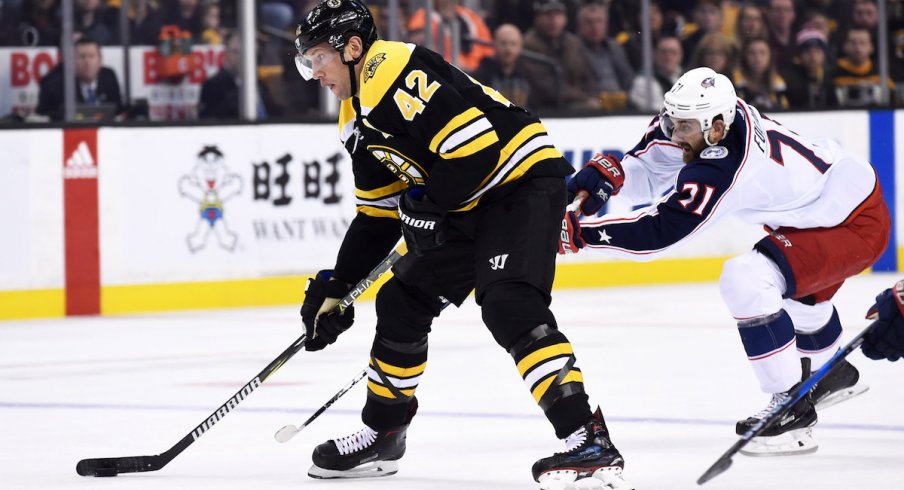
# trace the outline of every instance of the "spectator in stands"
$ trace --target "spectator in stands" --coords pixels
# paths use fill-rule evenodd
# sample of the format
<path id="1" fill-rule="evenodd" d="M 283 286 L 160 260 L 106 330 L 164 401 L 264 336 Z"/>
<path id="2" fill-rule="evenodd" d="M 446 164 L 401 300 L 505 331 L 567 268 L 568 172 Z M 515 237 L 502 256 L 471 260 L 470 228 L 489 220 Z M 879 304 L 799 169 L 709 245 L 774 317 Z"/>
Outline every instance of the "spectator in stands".
<path id="1" fill-rule="evenodd" d="M 735 72 L 733 81 L 738 96 L 760 109 L 765 110 L 786 109 L 788 105 L 786 84 L 773 63 L 771 49 L 768 41 L 764 39 L 750 39 L 741 49 L 739 67 Z"/>
<path id="2" fill-rule="evenodd" d="M 833 80 L 839 105 L 846 107 L 860 107 L 881 105 L 882 99 L 882 88 L 879 74 L 876 65 L 872 59 L 874 48 L 871 33 L 866 29 L 854 27 L 848 30 L 842 46 L 842 57 L 838 60 L 833 73 Z M 889 79 L 888 88 L 894 90 L 894 83 Z"/>
<path id="3" fill-rule="evenodd" d="M 877 31 L 879 22 L 878 7 L 875 0 L 855 0 L 853 5 L 851 18 L 852 26 L 866 29 L 874 33 Z"/>
<path id="4" fill-rule="evenodd" d="M 774 67 L 781 70 L 789 68 L 793 64 L 794 54 L 794 43 L 796 33 L 793 26 L 796 18 L 795 6 L 793 0 L 770 0 L 766 18 L 769 35 L 769 43 Z"/>
<path id="5" fill-rule="evenodd" d="M 796 38 L 798 60 L 792 67 L 782 74 L 787 84 L 787 96 L 790 108 L 801 108 L 816 109 L 837 107 L 837 99 L 834 86 L 828 72 L 827 54 L 828 50 L 827 36 L 821 30 L 811 27 L 801 29 Z"/>
<path id="6" fill-rule="evenodd" d="M 755 38 L 768 38 L 768 31 L 766 26 L 764 13 L 760 7 L 751 3 L 746 3 L 740 9 L 737 18 L 735 33 L 736 40 L 739 46 L 743 44 L 748 40 Z"/>
<path id="7" fill-rule="evenodd" d="M 156 45 L 159 41 L 159 36 L 162 25 L 161 13 L 158 8 L 158 2 L 151 0 L 130 0 L 128 16 L 129 20 L 129 44 L 134 45 Z M 121 43 L 121 38 L 118 26 L 121 2 L 108 2 L 107 16 L 117 28 L 115 29 L 116 37 L 114 43 Z"/>
<path id="8" fill-rule="evenodd" d="M 658 112 L 662 105 L 665 92 L 671 88 L 683 72 L 682 64 L 683 60 L 683 52 L 681 42 L 676 36 L 663 36 L 657 41 L 654 51 L 653 67 L 654 71 L 654 79 L 649 81 L 642 75 L 638 75 L 632 83 L 629 93 L 629 100 L 634 107 L 643 111 Z"/>
<path id="9" fill-rule="evenodd" d="M 476 12 L 460 4 L 460 0 L 434 0 L 435 11 L 431 16 L 432 49 L 441 54 L 447 60 L 451 61 L 452 53 L 452 23 L 457 23 L 459 27 L 460 39 L 458 61 L 453 63 L 463 70 L 470 73 L 477 69 L 482 59 L 493 54 L 491 31 Z M 425 44 L 425 17 L 422 7 L 412 14 L 408 23 L 409 39 L 416 44 Z"/>
<path id="10" fill-rule="evenodd" d="M 190 33 L 194 41 L 200 41 L 202 30 L 202 19 L 199 0 L 175 0 L 168 2 L 169 7 L 163 14 L 163 25 L 176 25 L 181 29 Z"/>
<path id="11" fill-rule="evenodd" d="M 642 19 L 638 18 L 636 26 L 629 32 L 620 33 L 618 36 L 626 38 L 623 45 L 629 61 L 636 72 L 642 70 L 642 45 L 643 39 L 641 33 Z M 652 44 L 654 47 L 659 38 L 669 32 L 665 23 L 661 5 L 658 0 L 651 0 L 650 5 L 650 24 Z"/>
<path id="12" fill-rule="evenodd" d="M 115 72 L 109 68 L 102 66 L 102 57 L 99 42 L 84 34 L 75 42 L 75 46 L 76 104 L 83 106 L 99 106 L 103 104 L 113 105 L 113 115 L 121 114 L 123 108 L 119 85 Z M 64 71 L 61 62 L 48 72 L 39 82 L 39 100 L 35 113 L 47 116 L 52 120 L 59 121 L 64 118 Z"/>
<path id="13" fill-rule="evenodd" d="M 683 33 L 684 37 L 682 44 L 683 52 L 689 55 L 695 52 L 697 45 L 706 34 L 722 31 L 723 14 L 721 6 L 717 0 L 700 0 L 693 10 L 693 24 L 689 24 Z"/>
<path id="14" fill-rule="evenodd" d="M 220 7 L 219 3 L 207 3 L 202 6 L 201 11 L 201 17 L 202 29 L 200 37 L 201 43 L 209 45 L 219 45 L 223 43 L 223 39 L 221 30 Z"/>
<path id="15" fill-rule="evenodd" d="M 114 43 L 118 35 L 114 26 L 109 22 L 110 18 L 105 6 L 101 4 L 101 0 L 77 0 L 75 6 L 75 28 L 83 33 L 87 36 L 92 38 L 102 45 L 108 45 Z"/>
<path id="16" fill-rule="evenodd" d="M 530 108 L 531 85 L 523 67 L 525 62 L 522 58 L 523 40 L 521 32 L 513 24 L 503 24 L 497 28 L 494 34 L 495 38 L 495 54 L 491 57 L 484 58 L 474 74 L 475 78 L 482 83 L 495 89 L 513 103 L 521 107 Z"/>
<path id="17" fill-rule="evenodd" d="M 202 84 L 198 109 L 198 117 L 202 119 L 234 119 L 239 117 L 239 74 L 241 59 L 241 39 L 234 33 L 228 33 L 225 38 L 223 65 L 220 71 Z M 266 85 L 258 81 L 257 119 L 263 119 L 274 114 L 280 109 L 273 103 Z"/>
<path id="18" fill-rule="evenodd" d="M 719 73 L 731 78 L 733 75 L 735 64 L 738 54 L 738 50 L 735 44 L 730 38 L 719 32 L 713 32 L 702 38 L 697 46 L 697 48 L 687 66 L 693 68 L 705 66 L 710 68 Z"/>
<path id="19" fill-rule="evenodd" d="M 580 7 L 578 14 L 578 23 L 579 35 L 582 41 L 595 76 L 593 88 L 598 95 L 601 107 L 606 110 L 621 110 L 627 106 L 627 92 L 634 77 L 634 72 L 622 47 L 613 39 L 608 36 L 608 11 L 603 5 L 596 3 L 590 3 Z"/>
<path id="20" fill-rule="evenodd" d="M 535 4 L 535 17 L 534 26 L 524 36 L 524 48 L 546 57 L 551 64 L 543 65 L 535 63 L 525 67 L 529 72 L 529 77 L 536 82 L 533 104 L 536 110 L 556 107 L 582 109 L 598 109 L 600 105 L 593 88 L 594 76 L 581 41 L 577 36 L 566 31 L 566 6 L 558 0 L 538 0 Z M 561 69 L 561 80 L 557 80 L 556 69 Z"/>

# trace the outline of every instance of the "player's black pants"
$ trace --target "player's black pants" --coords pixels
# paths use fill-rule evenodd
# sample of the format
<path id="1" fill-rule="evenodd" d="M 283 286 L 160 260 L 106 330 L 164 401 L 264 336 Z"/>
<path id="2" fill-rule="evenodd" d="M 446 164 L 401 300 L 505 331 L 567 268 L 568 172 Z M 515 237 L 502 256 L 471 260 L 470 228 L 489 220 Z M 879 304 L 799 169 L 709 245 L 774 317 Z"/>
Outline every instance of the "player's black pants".
<path id="1" fill-rule="evenodd" d="M 476 288 L 476 301 L 482 308 L 483 320 L 497 342 L 512 355 L 526 384 L 562 439 L 592 417 L 581 377 L 568 339 L 558 331 L 555 319 L 548 307 L 555 269 L 559 232 L 564 212 L 566 193 L 564 180 L 560 178 L 535 178 L 519 184 L 505 196 L 468 213 L 450 215 L 448 240 L 444 245 L 421 256 L 405 255 L 394 267 L 394 276 L 381 289 L 376 298 L 377 326 L 369 367 L 368 399 L 363 411 L 363 422 L 377 430 L 386 430 L 405 424 L 408 408 L 427 361 L 427 338 L 432 322 L 449 303 L 460 305 L 472 290 Z M 475 387 L 482 380 L 474 379 Z"/>

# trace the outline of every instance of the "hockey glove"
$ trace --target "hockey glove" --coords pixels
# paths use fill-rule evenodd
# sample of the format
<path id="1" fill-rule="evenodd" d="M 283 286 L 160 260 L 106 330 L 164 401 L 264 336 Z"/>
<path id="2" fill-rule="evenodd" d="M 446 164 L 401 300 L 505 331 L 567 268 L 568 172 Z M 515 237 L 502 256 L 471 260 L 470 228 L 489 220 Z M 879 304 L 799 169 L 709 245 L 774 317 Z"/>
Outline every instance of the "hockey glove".
<path id="1" fill-rule="evenodd" d="M 904 281 L 899 281 L 895 286 L 884 291 L 876 297 L 876 302 L 867 313 L 867 319 L 878 320 L 878 324 L 867 334 L 861 347 L 863 353 L 868 357 L 875 360 L 887 359 L 893 362 L 904 356 Z"/>
<path id="2" fill-rule="evenodd" d="M 562 222 L 562 228 L 560 232 L 559 249 L 558 254 L 571 254 L 576 253 L 587 244 L 581 235 L 581 230 L 580 221 L 577 215 L 571 211 L 567 211 Z"/>
<path id="3" fill-rule="evenodd" d="M 399 201 L 399 211 L 403 234 L 408 250 L 418 256 L 429 250 L 439 247 L 445 242 L 445 236 L 444 223 L 446 212 L 430 201 L 424 193 L 423 187 L 413 187 L 404 192 Z"/>
<path id="4" fill-rule="evenodd" d="M 611 154 L 603 155 L 598 153 L 591 158 L 583 168 L 568 181 L 568 203 L 572 202 L 579 191 L 585 191 L 589 196 L 581 203 L 580 212 L 586 216 L 591 216 L 596 214 L 612 195 L 616 195 L 622 187 L 625 179 L 624 172 L 619 159 Z"/>
<path id="5" fill-rule="evenodd" d="M 317 273 L 315 277 L 308 280 L 303 304 L 300 311 L 307 337 L 304 348 L 308 351 L 318 351 L 335 342 L 338 336 L 352 325 L 354 318 L 354 306 L 349 306 L 341 315 L 336 307 L 341 299 L 351 289 L 345 283 L 337 280 L 331 280 L 332 270 L 322 270 Z"/>

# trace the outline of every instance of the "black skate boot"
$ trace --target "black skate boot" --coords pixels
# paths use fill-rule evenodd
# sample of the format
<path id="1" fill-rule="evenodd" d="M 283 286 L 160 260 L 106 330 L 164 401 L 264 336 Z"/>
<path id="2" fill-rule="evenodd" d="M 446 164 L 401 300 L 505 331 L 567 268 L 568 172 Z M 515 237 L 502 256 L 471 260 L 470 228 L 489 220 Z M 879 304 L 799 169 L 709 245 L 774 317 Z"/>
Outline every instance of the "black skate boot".
<path id="1" fill-rule="evenodd" d="M 581 488 L 600 488 L 624 490 L 633 490 L 633 487 L 622 478 L 624 460 L 611 441 L 601 412 L 598 407 L 592 419 L 583 426 L 566 438 L 566 451 L 538 460 L 532 467 L 533 478 L 541 484 L 540 489 L 574 488 L 573 483 L 578 480 L 587 479 L 600 480 L 597 486 L 581 485 Z"/>
<path id="2" fill-rule="evenodd" d="M 406 452 L 406 434 L 408 426 L 417 409 L 417 401 L 413 399 L 408 417 L 405 425 L 385 431 L 375 431 L 367 425 L 359 431 L 351 435 L 328 441 L 317 446 L 313 452 L 312 458 L 313 464 L 307 473 L 311 477 L 321 479 L 344 478 L 357 478 L 389 476 L 398 472 L 398 461 Z"/>
<path id="3" fill-rule="evenodd" d="M 816 451 L 818 446 L 812 435 L 812 427 L 817 423 L 817 414 L 810 392 L 803 397 L 781 418 L 777 420 L 764 430 L 759 436 L 752 439 L 740 452 L 749 456 L 772 456 L 798 454 L 808 454 Z M 736 435 L 743 435 L 754 426 L 769 416 L 775 407 L 789 398 L 788 392 L 774 394 L 768 406 L 764 409 L 751 417 L 737 423 L 736 428 Z"/>
<path id="4" fill-rule="evenodd" d="M 820 410 L 857 396 L 867 391 L 870 387 L 864 383 L 859 382 L 859 371 L 851 364 L 844 360 L 833 369 L 833 370 L 814 386 L 811 392 L 816 407 Z"/>

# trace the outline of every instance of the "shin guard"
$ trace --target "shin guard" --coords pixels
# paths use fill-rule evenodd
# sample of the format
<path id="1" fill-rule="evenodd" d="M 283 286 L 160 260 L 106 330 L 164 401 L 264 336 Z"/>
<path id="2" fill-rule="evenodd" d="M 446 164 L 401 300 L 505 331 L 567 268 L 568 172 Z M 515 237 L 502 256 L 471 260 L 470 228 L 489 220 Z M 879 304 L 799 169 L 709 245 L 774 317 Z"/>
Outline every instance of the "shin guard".
<path id="1" fill-rule="evenodd" d="M 367 372 L 368 378 L 368 387 L 367 400 L 362 415 L 364 423 L 376 430 L 388 430 L 408 423 L 409 407 L 412 403 L 415 391 L 426 366 L 427 354 L 427 337 L 417 342 L 397 342 L 386 339 L 378 335 L 375 339 Z"/>
<path id="2" fill-rule="evenodd" d="M 544 324 L 531 330 L 515 341 L 509 352 L 515 360 L 518 370 L 529 390 L 554 427 L 558 437 L 563 438 L 582 425 L 592 416 L 584 389 L 582 372 L 576 365 L 576 361 L 571 344 L 563 334 Z"/>

